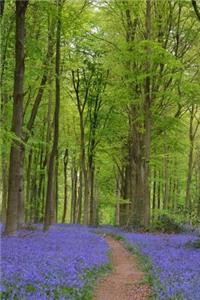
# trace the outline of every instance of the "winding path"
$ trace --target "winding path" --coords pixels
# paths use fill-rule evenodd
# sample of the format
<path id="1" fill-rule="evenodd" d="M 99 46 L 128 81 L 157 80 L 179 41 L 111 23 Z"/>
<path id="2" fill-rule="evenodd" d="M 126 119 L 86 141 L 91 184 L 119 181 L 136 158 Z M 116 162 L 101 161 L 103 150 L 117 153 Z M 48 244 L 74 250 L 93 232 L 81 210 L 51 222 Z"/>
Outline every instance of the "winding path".
<path id="1" fill-rule="evenodd" d="M 99 281 L 94 292 L 93 300 L 147 300 L 151 293 L 151 289 L 147 284 L 141 283 L 144 278 L 144 274 L 139 268 L 135 256 L 131 255 L 123 246 L 122 242 L 117 241 L 110 237 L 105 238 L 111 249 L 112 261 L 113 272 Z"/>

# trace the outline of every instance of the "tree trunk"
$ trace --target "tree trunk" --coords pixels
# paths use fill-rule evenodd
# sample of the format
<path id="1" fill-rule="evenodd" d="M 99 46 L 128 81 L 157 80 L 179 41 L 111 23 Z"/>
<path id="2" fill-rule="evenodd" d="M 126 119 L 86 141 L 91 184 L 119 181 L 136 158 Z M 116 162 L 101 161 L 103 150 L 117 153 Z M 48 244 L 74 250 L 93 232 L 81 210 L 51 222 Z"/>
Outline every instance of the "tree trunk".
<path id="1" fill-rule="evenodd" d="M 76 211 L 77 195 L 77 171 L 75 163 L 75 161 L 74 160 L 74 165 L 72 166 L 71 173 L 72 190 L 71 199 L 71 206 L 70 219 L 70 223 L 75 223 L 76 219 L 75 221 Z"/>
<path id="2" fill-rule="evenodd" d="M 80 118 L 80 122 L 81 140 L 81 169 L 83 173 L 84 191 L 84 212 L 83 221 L 84 225 L 88 225 L 89 223 L 89 198 L 88 179 L 88 175 L 86 167 L 85 147 L 85 138 L 84 127 L 83 116 L 81 113 Z"/>
<path id="3" fill-rule="evenodd" d="M 59 182 L 58 173 L 59 167 L 59 163 L 58 156 L 59 158 L 59 154 L 57 151 L 55 166 L 55 174 L 54 179 L 55 177 L 54 184 L 54 191 L 55 207 L 56 212 L 55 217 L 55 221 L 57 224 L 58 220 L 58 216 L 59 202 Z"/>
<path id="4" fill-rule="evenodd" d="M 44 222 L 44 230 L 48 230 L 49 226 L 53 224 L 55 221 L 55 210 L 54 212 L 55 205 L 55 201 L 53 193 L 53 188 L 55 172 L 55 167 L 56 157 L 58 149 L 59 131 L 59 122 L 60 100 L 60 50 L 61 28 L 61 5 L 60 0 L 58 0 L 57 5 L 58 14 L 57 17 L 57 21 L 56 44 L 56 66 L 55 70 L 56 76 L 56 100 L 54 118 L 54 139 L 49 161 L 48 176 L 47 190 L 46 203 L 45 217 Z"/>
<path id="5" fill-rule="evenodd" d="M 80 170 L 79 175 L 79 181 L 78 194 L 78 198 L 77 211 L 78 209 L 77 214 L 77 223 L 79 224 L 81 223 L 82 209 L 82 204 L 83 188 L 83 174 L 82 170 Z"/>
<path id="6" fill-rule="evenodd" d="M 12 131 L 17 139 L 17 141 L 14 139 L 12 142 L 10 154 L 9 180 L 8 185 L 8 202 L 6 223 L 5 230 L 5 234 L 12 235 L 16 232 L 18 224 L 18 207 L 22 204 L 18 204 L 22 187 L 21 184 L 22 181 L 21 176 L 21 143 L 22 135 L 23 113 L 23 106 L 24 90 L 23 86 L 25 66 L 24 68 L 24 54 L 25 32 L 25 17 L 28 1 L 24 0 L 25 1 L 16 1 L 16 34 L 15 57 L 15 64 L 14 93 L 13 113 L 12 122 Z"/>
<path id="7" fill-rule="evenodd" d="M 1 157 L 1 170 L 2 190 L 2 200 L 1 215 L 0 222 L 5 225 L 6 221 L 7 199 L 8 187 L 8 159 L 6 156 L 6 140 L 7 138 L 5 134 L 3 134 L 2 138 Z M 4 125 L 7 117 L 7 108 L 6 110 L 7 105 L 8 97 L 3 88 L 2 87 L 1 92 L 1 120 L 0 120 L 2 128 L 3 128 Z M 3 73 L 1 76 L 1 86 L 3 87 Z"/>
<path id="8" fill-rule="evenodd" d="M 130 174 L 131 182 L 130 186 L 131 208 L 131 217 L 130 224 L 139 227 L 148 227 L 150 220 L 150 190 L 149 186 L 150 174 L 149 163 L 150 159 L 151 137 L 151 80 L 149 73 L 151 68 L 150 59 L 150 54 L 151 50 L 149 44 L 146 45 L 146 59 L 145 66 L 146 78 L 144 79 L 143 88 L 144 94 L 133 84 L 129 85 L 134 98 L 136 94 L 138 97 L 143 98 L 142 104 L 139 107 L 134 104 L 129 105 L 129 110 L 130 146 L 130 156 L 131 158 L 129 163 L 130 167 Z M 148 42 L 151 37 L 151 0 L 146 0 L 145 30 L 145 38 Z M 126 39 L 127 43 L 134 41 L 135 25 L 131 18 L 130 10 L 126 10 L 127 24 L 127 35 Z M 130 61 L 127 67 L 132 71 L 135 67 Z M 135 121 L 143 115 L 144 121 L 142 125 L 140 121 Z M 128 51 L 133 51 L 131 43 Z"/>
<path id="9" fill-rule="evenodd" d="M 78 179 L 77 175 L 77 171 L 75 168 L 74 170 L 73 178 L 74 182 L 74 191 L 73 200 L 72 215 L 72 223 L 74 224 L 76 223 L 76 219 L 77 203 L 77 181 L 78 183 L 77 179 Z"/>
<path id="10" fill-rule="evenodd" d="M 196 15 L 199 21 L 200 21 L 200 11 L 197 5 L 197 4 L 196 0 L 192 0 L 192 4 Z"/>
<path id="11" fill-rule="evenodd" d="M 191 209 L 191 187 L 193 168 L 193 158 L 194 140 L 194 136 L 195 138 L 193 131 L 194 114 L 195 109 L 193 104 L 192 106 L 190 115 L 189 134 L 189 143 L 190 141 L 189 147 L 188 166 L 187 176 L 186 187 L 185 208 L 186 207 L 187 209 Z"/>
<path id="12" fill-rule="evenodd" d="M 120 177 L 118 176 L 116 176 L 116 201 L 115 216 L 115 223 L 118 227 L 120 224 Z"/>
<path id="13" fill-rule="evenodd" d="M 158 174 L 159 178 L 158 176 L 159 180 L 157 186 L 157 207 L 159 211 L 161 208 L 161 184 L 160 180 L 161 176 L 161 171 L 159 170 Z"/>
<path id="14" fill-rule="evenodd" d="M 3 17 L 4 9 L 5 4 L 5 0 L 0 0 L 0 17 Z"/>
<path id="15" fill-rule="evenodd" d="M 28 163 L 26 175 L 27 180 L 26 187 L 26 212 L 25 216 L 26 218 L 25 217 L 26 222 L 30 221 L 29 214 L 30 216 L 30 189 L 31 177 L 32 161 L 33 152 L 32 147 L 29 152 L 28 159 Z"/>
<path id="16" fill-rule="evenodd" d="M 169 169 L 168 164 L 168 152 L 167 154 L 168 148 L 167 150 L 165 146 L 164 153 L 165 151 L 164 162 L 163 161 L 164 165 L 163 167 L 164 173 L 164 178 L 163 195 L 163 209 L 167 209 L 168 208 L 169 198 L 169 172 L 168 167 Z"/>
<path id="17" fill-rule="evenodd" d="M 24 192 L 24 179 L 23 181 L 24 175 L 24 166 L 25 154 L 25 150 L 24 145 L 21 145 L 20 150 L 20 160 L 19 169 L 18 171 L 20 175 L 20 190 L 18 194 L 18 215 L 17 228 L 20 229 L 25 223 L 25 209 Z"/>
<path id="18" fill-rule="evenodd" d="M 156 166 L 154 166 L 153 177 L 153 189 L 152 193 L 153 191 L 152 198 L 152 220 L 154 219 L 156 206 L 156 198 L 157 182 L 157 177 Z"/>
<path id="19" fill-rule="evenodd" d="M 90 124 L 91 128 L 90 129 L 91 133 L 89 134 L 91 135 L 88 157 L 88 180 L 89 198 L 89 206 L 90 212 L 89 221 L 90 225 L 95 225 L 95 214 L 96 216 L 95 207 L 96 209 L 95 201 L 94 190 L 95 172 L 95 131 L 96 129 L 95 122 L 91 122 L 95 124 Z"/>
<path id="20" fill-rule="evenodd" d="M 47 82 L 49 66 L 48 66 L 52 59 L 53 55 L 53 45 L 52 36 L 54 28 L 54 23 L 53 21 L 49 29 L 48 36 L 48 44 L 47 51 L 44 63 L 44 68 L 43 77 L 42 75 L 40 86 L 31 111 L 30 117 L 26 126 L 26 130 L 23 134 L 23 141 L 26 145 L 28 141 L 30 136 L 31 131 L 34 125 L 37 114 L 43 95 L 45 88 L 46 82 Z M 23 224 L 24 220 L 24 191 L 23 187 L 24 183 L 23 174 L 24 165 L 25 151 L 25 147 L 24 145 L 21 149 L 21 158 L 22 156 L 21 165 L 21 174 L 22 174 L 21 178 L 22 182 L 21 181 L 22 191 L 20 195 L 19 202 L 21 203 L 19 207 L 20 215 L 20 219 L 18 223 L 18 229 Z"/>
<path id="21" fill-rule="evenodd" d="M 65 223 L 66 219 L 67 210 L 68 204 L 68 190 L 67 179 L 67 175 L 68 159 L 68 149 L 65 150 L 65 151 L 63 163 L 64 165 L 64 205 L 63 210 L 62 223 Z"/>
<path id="22" fill-rule="evenodd" d="M 6 218 L 7 202 L 7 196 L 8 184 L 7 163 L 5 159 L 5 157 L 2 161 L 2 200 L 1 217 L 0 222 L 3 224 L 7 223 L 6 222 Z"/>
<path id="23" fill-rule="evenodd" d="M 144 138 L 145 148 L 144 174 L 144 192 L 145 190 L 144 199 L 144 226 L 148 228 L 150 221 L 150 191 L 149 186 L 150 170 L 149 166 L 151 145 L 151 80 L 149 75 L 147 75 L 145 81 L 144 92 L 145 92 L 144 113 L 144 124 L 145 134 Z M 150 40 L 151 36 L 151 0 L 146 0 L 146 41 Z M 147 74 L 150 72 L 150 68 L 151 68 L 149 60 L 149 55 L 151 50 L 147 45 L 147 55 L 146 70 Z"/>
<path id="24" fill-rule="evenodd" d="M 0 222 L 5 225 L 6 221 L 7 201 L 8 187 L 8 159 L 6 154 L 7 150 L 6 143 L 7 138 L 6 134 L 3 134 L 2 138 L 1 155 L 1 172 L 2 192 L 2 198 L 1 215 Z M 1 84 L 2 88 L 1 89 L 1 118 L 0 122 L 3 129 L 7 116 L 7 107 L 8 97 L 3 88 L 3 82 L 4 84 L 3 77 L 3 72 L 2 70 L 1 80 Z"/>
<path id="25" fill-rule="evenodd" d="M 90 210 L 90 225 L 95 225 L 95 215 L 96 215 L 95 211 L 96 205 L 95 205 L 94 188 L 94 180 L 95 170 L 93 164 L 93 162 L 91 166 L 90 165 L 89 174 L 89 188 L 90 194 L 89 192 L 90 198 L 90 204 L 89 202 Z"/>
<path id="26" fill-rule="evenodd" d="M 197 189 L 196 193 L 197 195 L 196 194 L 197 208 L 197 215 L 199 219 L 200 217 L 200 150 L 199 148 L 198 156 L 198 160 L 196 174 L 196 181 L 197 185 L 196 183 Z"/>
<path id="27" fill-rule="evenodd" d="M 127 158 L 127 165 L 122 167 L 120 179 L 120 183 L 119 186 L 121 187 L 120 191 L 120 195 L 121 199 L 122 199 L 126 200 L 124 202 L 126 203 L 119 203 L 119 223 L 122 227 L 123 226 L 127 225 L 127 218 L 128 220 L 127 211 L 127 203 L 129 195 L 128 190 L 129 192 L 129 188 L 128 185 L 129 181 L 127 177 L 130 175 L 128 171 L 129 168 L 128 163 L 129 163 Z"/>

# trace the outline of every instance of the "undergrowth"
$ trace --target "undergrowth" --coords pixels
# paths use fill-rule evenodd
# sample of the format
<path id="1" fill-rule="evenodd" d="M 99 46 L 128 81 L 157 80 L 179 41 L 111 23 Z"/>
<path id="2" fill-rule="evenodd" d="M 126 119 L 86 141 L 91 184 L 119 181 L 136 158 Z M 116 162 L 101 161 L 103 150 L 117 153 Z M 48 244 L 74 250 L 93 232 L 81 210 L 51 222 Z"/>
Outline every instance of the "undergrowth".
<path id="1" fill-rule="evenodd" d="M 86 285 L 79 296 L 78 296 L 72 299 L 76 300 L 92 300 L 93 296 L 94 288 L 96 281 L 101 278 L 108 275 L 109 271 L 110 273 L 112 269 L 112 267 L 111 263 L 104 266 L 99 269 L 97 269 L 87 272 L 85 278 L 86 278 L 88 283 Z"/>

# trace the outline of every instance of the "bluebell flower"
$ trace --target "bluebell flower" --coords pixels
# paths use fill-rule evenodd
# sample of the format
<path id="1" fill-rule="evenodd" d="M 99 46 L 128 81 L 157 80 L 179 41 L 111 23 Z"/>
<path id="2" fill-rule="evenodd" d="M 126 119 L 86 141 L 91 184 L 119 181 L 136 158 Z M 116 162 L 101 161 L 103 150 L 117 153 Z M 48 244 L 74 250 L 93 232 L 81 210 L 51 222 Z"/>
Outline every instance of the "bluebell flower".
<path id="1" fill-rule="evenodd" d="M 2 291 L 7 295 L 9 299 L 37 299 L 44 300 L 55 299 L 55 294 L 58 293 L 61 299 L 72 299 L 70 295 L 62 294 L 65 288 L 73 289 L 75 294 L 82 290 L 87 282 L 84 278 L 86 272 L 95 268 L 99 268 L 108 263 L 108 247 L 104 239 L 94 233 L 87 227 L 76 225 L 58 225 L 52 226 L 48 232 L 43 233 L 41 225 L 37 225 L 37 230 L 35 230 L 28 235 L 24 235 L 24 231 L 19 233 L 17 237 L 2 237 L 2 256 L 1 263 L 2 277 L 1 279 L 3 287 L 7 287 Z"/>

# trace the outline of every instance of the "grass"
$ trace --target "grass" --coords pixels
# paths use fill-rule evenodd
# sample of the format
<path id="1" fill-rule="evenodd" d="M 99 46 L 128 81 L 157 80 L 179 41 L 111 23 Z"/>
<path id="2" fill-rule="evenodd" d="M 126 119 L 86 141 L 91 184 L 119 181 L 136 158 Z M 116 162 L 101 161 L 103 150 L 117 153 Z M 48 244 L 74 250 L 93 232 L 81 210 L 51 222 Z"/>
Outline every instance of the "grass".
<path id="1" fill-rule="evenodd" d="M 111 272 L 112 268 L 112 267 L 111 263 L 108 264 L 98 269 L 93 270 L 86 273 L 86 277 L 88 281 L 88 283 L 84 288 L 82 291 L 81 296 L 79 296 L 76 298 L 73 299 L 76 300 L 92 300 L 93 297 L 94 287 L 97 280 L 106 276 Z"/>

